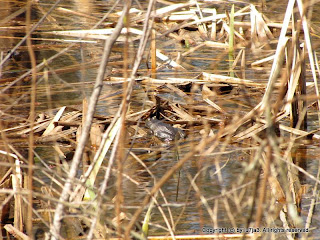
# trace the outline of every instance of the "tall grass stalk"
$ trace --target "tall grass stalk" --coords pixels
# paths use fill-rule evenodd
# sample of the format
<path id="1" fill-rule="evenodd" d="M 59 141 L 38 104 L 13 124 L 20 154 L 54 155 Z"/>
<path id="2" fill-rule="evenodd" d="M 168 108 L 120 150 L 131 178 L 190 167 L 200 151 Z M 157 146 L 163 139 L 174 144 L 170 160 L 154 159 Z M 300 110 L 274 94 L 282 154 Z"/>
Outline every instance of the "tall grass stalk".
<path id="1" fill-rule="evenodd" d="M 97 74 L 96 81 L 89 103 L 88 111 L 85 124 L 83 127 L 82 134 L 78 145 L 75 152 L 71 165 L 69 174 L 60 197 L 60 201 L 57 205 L 52 226 L 51 227 L 51 240 L 55 240 L 59 239 L 59 235 L 61 227 L 61 223 L 63 214 L 64 206 L 63 202 L 67 201 L 70 195 L 70 191 L 80 163 L 89 134 L 95 109 L 102 87 L 102 83 L 108 62 L 112 47 L 119 35 L 123 26 L 126 10 L 127 6 L 124 6 L 124 10 L 113 32 L 110 37 L 106 40 L 103 54 L 101 63 Z"/>
<path id="2" fill-rule="evenodd" d="M 26 19 L 26 37 L 27 35 L 26 41 L 31 64 L 32 73 L 31 88 L 30 116 L 30 129 L 33 129 L 34 125 L 35 118 L 36 92 L 37 72 L 36 65 L 36 59 L 31 40 L 31 32 L 32 34 L 31 25 L 31 10 L 32 0 L 27 0 Z M 28 200 L 28 209 L 27 213 L 26 226 L 27 233 L 30 237 L 32 235 L 33 203 L 33 174 L 34 156 L 33 152 L 34 146 L 34 132 L 35 131 L 31 130 L 29 137 L 28 161 L 28 179 L 27 181 L 28 185 L 27 187 L 29 191 Z"/>
<path id="3" fill-rule="evenodd" d="M 229 61 L 230 77 L 234 77 L 234 73 L 232 69 L 232 67 L 234 60 L 234 31 L 235 33 L 234 24 L 234 5 L 233 3 L 231 10 L 230 17 L 229 22 L 230 20 L 229 42 L 229 53 L 228 51 Z"/>

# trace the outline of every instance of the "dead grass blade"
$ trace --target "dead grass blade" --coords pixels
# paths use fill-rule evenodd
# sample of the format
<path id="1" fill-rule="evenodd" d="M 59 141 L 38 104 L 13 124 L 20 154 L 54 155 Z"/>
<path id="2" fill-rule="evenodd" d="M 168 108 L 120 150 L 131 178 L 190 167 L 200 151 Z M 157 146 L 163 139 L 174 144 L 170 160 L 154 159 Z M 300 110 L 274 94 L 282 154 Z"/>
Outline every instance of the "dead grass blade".
<path id="1" fill-rule="evenodd" d="M 252 44 L 254 44 L 254 47 L 258 47 L 262 45 L 260 44 L 266 43 L 268 39 L 272 39 L 274 38 L 273 35 L 267 25 L 263 19 L 262 14 L 258 12 L 253 4 L 251 4 L 250 7 L 251 30 L 251 34 Z"/>
<path id="2" fill-rule="evenodd" d="M 236 84 L 249 86 L 264 87 L 265 85 L 266 84 L 256 83 L 250 80 L 242 79 L 233 77 L 223 76 L 224 75 L 211 74 L 204 72 L 202 74 L 204 80 L 211 82 L 219 83 Z"/>
<path id="3" fill-rule="evenodd" d="M 186 69 L 185 68 L 173 60 L 168 57 L 162 53 L 161 53 L 159 49 L 156 49 L 156 56 L 160 59 L 168 64 L 174 68 L 182 69 Z"/>
<path id="4" fill-rule="evenodd" d="M 209 89 L 206 85 L 203 85 L 202 92 L 202 96 L 203 100 L 218 111 L 224 113 L 226 112 L 219 106 L 211 100 L 209 99 L 210 95 L 211 97 L 215 97 L 217 95 Z"/>
<path id="5" fill-rule="evenodd" d="M 304 32 L 305 42 L 307 48 L 310 64 L 312 74 L 314 82 L 314 86 L 315 90 L 317 96 L 319 96 L 319 92 L 317 79 L 315 66 L 315 62 L 317 62 L 313 53 L 313 51 L 311 41 L 309 28 L 308 24 L 308 20 L 307 20 L 304 6 L 301 0 L 297 0 L 299 10 L 301 18 L 302 18 L 302 24 Z M 320 124 L 320 100 L 317 101 L 318 105 L 318 116 L 319 126 Z"/>
<path id="6" fill-rule="evenodd" d="M 57 240 L 60 232 L 62 216 L 64 208 L 64 204 L 69 198 L 71 190 L 72 184 L 76 175 L 86 144 L 91 126 L 94 113 L 97 102 L 102 89 L 103 84 L 102 83 L 106 69 L 107 64 L 111 53 L 111 49 L 116 40 L 120 34 L 121 30 L 123 27 L 123 22 L 126 15 L 122 14 L 118 21 L 117 25 L 114 32 L 111 35 L 108 41 L 105 42 L 105 47 L 103 53 L 102 60 L 98 72 L 96 79 L 96 83 L 91 96 L 89 104 L 89 109 L 86 120 L 86 123 L 83 127 L 81 138 L 74 155 L 70 169 L 70 173 L 67 180 L 62 192 L 60 196 L 60 201 L 57 205 L 54 217 L 54 220 L 52 225 L 50 231 L 52 235 L 50 240 Z M 129 3 L 124 5 L 124 12 L 130 8 Z"/>
<path id="7" fill-rule="evenodd" d="M 80 38 L 85 38 L 96 39 L 107 40 L 113 32 L 116 29 L 92 29 L 88 30 L 79 30 L 59 31 L 45 32 L 45 34 L 52 34 L 64 36 L 68 36 Z M 138 29 L 132 28 L 127 29 L 123 29 L 120 33 L 125 34 L 128 32 L 139 36 L 134 37 L 131 38 L 131 41 L 135 41 L 141 37 L 139 37 L 142 33 L 142 31 Z M 125 37 L 121 37 L 116 40 L 121 42 L 125 41 Z M 72 40 L 73 39 L 69 40 L 72 41 Z"/>
<path id="8" fill-rule="evenodd" d="M 151 14 L 150 18 L 151 17 L 163 17 L 171 12 L 175 11 L 182 8 L 189 7 L 197 3 L 193 2 L 189 2 L 191 3 L 181 3 L 175 4 L 165 7 L 156 10 L 155 13 Z M 141 21 L 144 21 L 144 19 L 141 19 Z"/>
<path id="9" fill-rule="evenodd" d="M 46 129 L 42 135 L 43 137 L 46 136 L 47 136 L 52 133 L 52 132 L 55 127 L 55 122 L 57 122 L 61 117 L 63 113 L 66 108 L 66 106 L 65 106 L 61 108 L 60 109 L 55 116 Z"/>
<path id="10" fill-rule="evenodd" d="M 229 45 L 227 43 L 223 43 L 210 41 L 206 41 L 204 44 L 208 47 L 216 48 L 220 48 L 227 49 L 229 48 Z"/>
<path id="11" fill-rule="evenodd" d="M 294 0 L 290 0 L 288 3 L 287 8 L 284 19 L 282 28 L 280 34 L 276 51 L 268 83 L 265 93 L 261 102 L 261 106 L 263 110 L 270 99 L 272 91 L 280 71 L 284 57 L 284 50 L 287 43 L 288 39 L 286 36 L 288 27 L 290 23 L 290 19 L 292 15 L 294 5 L 295 1 Z"/>
<path id="12" fill-rule="evenodd" d="M 24 204 L 22 200 L 22 196 L 19 194 L 15 194 L 14 197 L 15 201 L 14 206 L 14 227 L 22 232 L 23 228 L 23 217 L 25 216 L 23 212 L 25 204 Z M 20 161 L 16 156 L 14 170 L 12 176 L 12 190 L 19 193 L 22 188 L 23 179 L 20 165 Z M 30 179 L 25 179 L 25 181 L 33 181 Z"/>
<path id="13" fill-rule="evenodd" d="M 20 231 L 16 228 L 14 227 L 10 224 L 6 224 L 4 227 L 5 230 L 14 236 L 19 239 L 26 240 L 30 240 L 33 239 L 29 237 L 21 231 Z"/>
<path id="14" fill-rule="evenodd" d="M 56 10 L 62 13 L 69 14 L 77 16 L 80 16 L 85 18 L 90 19 L 97 21 L 101 20 L 100 19 L 91 15 L 86 14 L 88 13 L 80 12 L 72 10 L 62 7 L 58 7 Z"/>
<path id="15" fill-rule="evenodd" d="M 273 55 L 268 57 L 267 57 L 260 60 L 255 61 L 251 63 L 251 65 L 252 67 L 264 64 L 265 63 L 269 63 L 267 62 L 273 61 L 275 56 Z"/>
<path id="16" fill-rule="evenodd" d="M 119 130 L 120 126 L 120 119 L 118 119 L 114 125 L 110 125 L 108 129 L 106 131 L 103 136 L 101 147 L 97 152 L 92 164 L 90 166 L 87 171 L 88 172 L 83 175 L 87 177 L 86 184 L 87 189 L 84 196 L 84 200 L 88 201 L 90 200 L 94 200 L 96 195 L 95 195 L 91 189 L 93 188 L 97 175 L 100 169 L 102 163 L 105 158 L 105 156 L 108 151 L 110 147 L 112 142 L 114 141 L 115 137 Z"/>
<path id="17" fill-rule="evenodd" d="M 210 39 L 213 41 L 215 41 L 217 36 L 216 35 L 217 27 L 217 23 L 216 18 L 217 12 L 215 8 L 214 8 L 212 13 L 213 21 L 212 19 L 211 30 Z"/>
<path id="18" fill-rule="evenodd" d="M 191 121 L 195 118 L 193 117 L 189 114 L 189 113 L 185 111 L 181 108 L 178 107 L 174 104 L 170 104 L 170 106 L 172 109 L 179 117 L 180 118 L 184 120 Z"/>

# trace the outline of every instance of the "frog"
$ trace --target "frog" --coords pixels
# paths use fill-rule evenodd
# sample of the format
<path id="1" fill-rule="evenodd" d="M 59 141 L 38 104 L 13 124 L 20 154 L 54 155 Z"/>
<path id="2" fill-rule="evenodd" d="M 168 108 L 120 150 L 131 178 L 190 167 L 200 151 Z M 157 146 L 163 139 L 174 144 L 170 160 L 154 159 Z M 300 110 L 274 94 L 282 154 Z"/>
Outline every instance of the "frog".
<path id="1" fill-rule="evenodd" d="M 145 124 L 147 128 L 149 128 L 153 133 L 156 137 L 166 142 L 169 142 L 175 140 L 181 139 L 185 137 L 185 133 L 181 129 L 177 128 L 174 127 L 169 124 L 163 122 L 157 119 L 147 119 Z"/>

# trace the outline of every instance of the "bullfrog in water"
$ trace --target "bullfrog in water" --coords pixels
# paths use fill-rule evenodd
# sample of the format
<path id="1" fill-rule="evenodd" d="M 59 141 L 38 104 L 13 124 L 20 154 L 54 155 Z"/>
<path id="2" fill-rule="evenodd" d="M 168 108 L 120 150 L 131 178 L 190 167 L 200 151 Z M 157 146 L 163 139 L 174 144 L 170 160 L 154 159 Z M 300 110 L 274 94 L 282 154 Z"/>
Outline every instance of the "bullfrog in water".
<path id="1" fill-rule="evenodd" d="M 179 128 L 175 128 L 168 124 L 156 119 L 150 119 L 146 120 L 146 127 L 150 129 L 156 137 L 167 142 L 180 139 L 185 137 L 185 133 L 180 129 Z"/>

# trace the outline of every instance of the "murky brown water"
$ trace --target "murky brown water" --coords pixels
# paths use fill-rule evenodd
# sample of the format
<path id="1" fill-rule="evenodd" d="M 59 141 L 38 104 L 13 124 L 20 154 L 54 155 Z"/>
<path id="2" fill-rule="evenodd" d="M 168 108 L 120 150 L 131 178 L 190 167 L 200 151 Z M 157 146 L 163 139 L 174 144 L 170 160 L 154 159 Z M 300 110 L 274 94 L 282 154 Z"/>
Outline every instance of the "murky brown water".
<path id="1" fill-rule="evenodd" d="M 209 227 L 216 223 L 219 227 L 234 227 L 227 212 L 232 211 L 236 227 L 245 227 L 250 211 L 251 191 L 254 187 L 255 176 L 247 176 L 243 179 L 238 178 L 245 169 L 245 163 L 251 158 L 250 153 L 251 149 L 245 149 L 245 142 L 240 145 L 228 144 L 219 148 L 223 153 L 200 156 L 195 155 L 190 161 L 163 186 L 162 190 L 165 194 L 168 205 L 159 197 L 159 205 L 169 206 L 176 224 L 176 234 L 203 234 L 203 227 Z M 46 70 L 50 72 L 48 79 L 43 79 L 38 83 L 37 98 L 37 113 L 63 106 L 80 105 L 84 96 L 90 96 L 100 60 L 103 44 L 98 40 L 89 40 L 93 42 L 76 43 L 69 51 L 51 62 Z M 90 15 L 91 17 L 74 16 L 55 9 L 51 18 L 47 20 L 35 33 L 34 40 L 37 63 L 49 58 L 71 44 L 66 41 L 70 37 L 63 37 L 44 32 L 55 30 L 88 29 L 109 9 L 113 1 L 64 1 L 58 6 Z M 154 176 L 158 180 L 180 159 L 184 157 L 201 138 L 198 127 L 192 127 L 188 130 L 186 139 L 179 142 L 178 146 L 164 146 L 156 142 L 149 136 L 145 139 L 135 141 L 127 150 L 131 147 L 132 152 L 144 159 L 145 163 Z M 177 70 L 164 66 L 157 74 L 157 78 L 162 79 L 174 77 L 194 78 L 203 71 L 228 75 L 228 55 L 222 50 L 206 47 L 184 58 L 183 65 L 192 67 L 185 71 Z M 134 183 L 126 178 L 123 183 L 126 211 L 131 214 L 140 205 L 146 193 L 153 185 L 153 180 L 143 167 L 130 155 L 125 164 L 125 173 L 137 182 Z M 23 80 L 8 93 L 2 96 L 1 108 L 5 113 L 3 120 L 9 126 L 13 124 L 12 115 L 27 120 L 29 113 L 28 105 L 30 101 L 28 83 Z M 2 69 L 1 89 L 5 88 L 7 83 L 26 72 L 30 66 L 26 47 L 22 46 Z M 5 23 L 4 27 L 0 28 L 0 51 L 5 55 L 24 36 L 23 15 Z M 99 102 L 97 114 L 105 116 L 113 115 L 118 109 L 121 99 L 121 84 L 106 84 L 101 95 L 108 97 Z M 242 116 L 249 106 L 255 106 L 259 99 L 255 97 L 238 100 L 245 95 L 246 89 L 239 88 L 236 96 L 224 95 L 220 101 L 222 105 L 229 113 Z M 139 112 L 153 105 L 149 94 L 155 86 L 148 89 L 142 84 L 134 88 L 131 110 Z M 309 143 L 306 147 L 306 155 L 301 156 L 306 160 L 306 170 L 311 174 L 316 175 L 320 153 L 317 143 Z M 118 44 L 113 51 L 111 65 L 108 70 L 113 77 L 122 76 L 123 44 Z M 281 21 L 285 6 L 281 0 L 266 3 L 263 12 L 273 20 Z M 184 53 L 187 49 L 168 38 L 160 37 L 158 44 L 167 54 L 176 57 L 178 52 Z M 155 207 L 152 217 L 151 235 L 168 233 L 161 214 Z M 262 68 L 247 68 L 245 75 L 247 79 L 259 82 L 267 82 L 269 72 Z M 50 145 L 38 145 L 36 151 L 45 162 L 52 163 L 56 161 L 54 157 L 55 153 Z M 2 19 L 21 8 L 24 3 L 6 1 L 0 7 Z M 38 19 L 52 6 L 53 0 L 38 5 L 34 13 L 34 20 Z M 302 218 L 306 218 L 311 192 L 308 192 L 302 200 Z M 247 51 L 248 65 L 253 61 L 268 53 Z M 237 188 L 240 180 L 247 188 L 237 189 L 237 193 L 243 191 L 242 199 L 236 202 L 232 190 Z M 318 129 L 316 114 L 310 114 L 309 130 Z M 237 11 L 249 2 L 260 5 L 260 1 L 234 1 Z M 144 60 L 138 75 L 142 76 L 148 74 L 146 62 Z M 200 195 L 208 200 L 209 210 L 200 203 Z M 320 224 L 318 213 L 311 226 L 319 229 Z M 216 9 L 219 13 L 231 6 L 223 3 Z M 190 181 L 196 177 L 195 182 L 199 188 L 198 193 L 190 185 Z M 115 193 L 114 186 L 110 186 L 108 199 L 112 199 Z M 217 211 L 218 219 L 211 219 L 209 211 Z M 39 172 L 41 179 L 51 185 L 50 180 Z M 105 214 L 114 215 L 113 209 L 108 209 Z M 167 217 L 169 216 L 167 208 L 163 207 Z M 263 93 L 264 89 L 258 89 L 257 94 Z M 217 172 L 218 165 L 222 168 L 221 172 Z M 314 184 L 307 178 L 306 183 Z M 44 69 L 39 75 L 44 76 Z M 315 231 L 314 236 L 320 233 Z M 39 182 L 37 187 L 42 187 Z M 143 5 L 146 1 L 140 1 Z M 229 211 L 225 200 L 229 205 Z"/>

